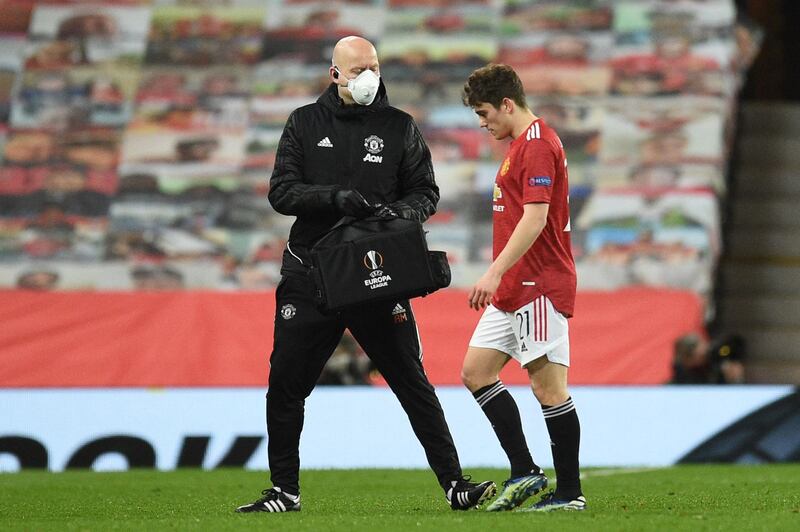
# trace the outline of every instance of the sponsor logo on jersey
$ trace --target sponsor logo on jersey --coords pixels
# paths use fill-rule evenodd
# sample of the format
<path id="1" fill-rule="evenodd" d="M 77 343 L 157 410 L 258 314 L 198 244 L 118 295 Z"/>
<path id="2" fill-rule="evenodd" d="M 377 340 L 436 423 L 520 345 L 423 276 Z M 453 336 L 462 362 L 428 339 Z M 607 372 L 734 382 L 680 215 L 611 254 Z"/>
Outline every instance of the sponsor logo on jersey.
<path id="1" fill-rule="evenodd" d="M 364 139 L 364 146 L 368 153 L 365 156 L 362 160 L 363 162 L 380 163 L 382 162 L 382 156 L 376 155 L 384 149 L 384 140 L 374 134 L 369 136 Z"/>
<path id="2" fill-rule="evenodd" d="M 503 197 L 502 190 L 495 182 L 493 192 L 493 202 L 496 202 Z M 504 211 L 504 205 L 492 204 L 493 211 L 502 212 Z"/>
<path id="3" fill-rule="evenodd" d="M 493 201 L 497 201 L 497 200 L 502 198 L 503 197 L 501 188 L 495 183 L 494 185 L 493 192 Z"/>
<path id="4" fill-rule="evenodd" d="M 333 144 L 327 136 L 321 140 L 317 143 L 317 146 L 327 148 L 333 148 Z"/>
<path id="5" fill-rule="evenodd" d="M 286 304 L 281 307 L 280 313 L 283 319 L 288 320 L 294 317 L 296 313 L 296 307 L 291 304 Z"/>
<path id="6" fill-rule="evenodd" d="M 528 178 L 528 186 L 544 186 L 548 187 L 552 185 L 552 179 L 548 176 L 537 176 Z"/>

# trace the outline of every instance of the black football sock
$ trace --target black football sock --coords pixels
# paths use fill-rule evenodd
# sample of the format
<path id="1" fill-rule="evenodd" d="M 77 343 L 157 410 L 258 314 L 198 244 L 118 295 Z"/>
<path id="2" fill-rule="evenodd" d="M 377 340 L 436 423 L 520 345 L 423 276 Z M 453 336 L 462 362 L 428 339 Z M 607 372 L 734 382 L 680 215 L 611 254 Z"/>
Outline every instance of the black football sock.
<path id="1" fill-rule="evenodd" d="M 570 396 L 564 403 L 553 406 L 542 405 L 542 409 L 550 437 L 553 457 L 557 480 L 556 498 L 570 500 L 582 494 L 579 473 L 580 424 L 574 404 Z"/>
<path id="2" fill-rule="evenodd" d="M 472 394 L 489 420 L 509 460 L 511 468 L 511 479 L 530 474 L 533 471 L 539 472 L 540 468 L 533 461 L 526 442 L 522 427 L 519 410 L 513 398 L 500 380 L 492 384 L 481 388 Z"/>

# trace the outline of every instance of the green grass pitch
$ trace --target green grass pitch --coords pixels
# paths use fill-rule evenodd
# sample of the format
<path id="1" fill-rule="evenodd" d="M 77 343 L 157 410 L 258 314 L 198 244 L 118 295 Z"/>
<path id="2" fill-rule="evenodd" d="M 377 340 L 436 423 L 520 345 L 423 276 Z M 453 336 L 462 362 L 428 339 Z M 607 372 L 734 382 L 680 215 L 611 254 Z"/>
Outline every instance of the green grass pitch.
<path id="1" fill-rule="evenodd" d="M 296 514 L 234 514 L 235 506 L 252 501 L 267 484 L 266 473 L 235 470 L 156 472 L 143 470 L 121 473 L 70 472 L 62 473 L 29 472 L 0 474 L 0 530 L 278 530 L 295 531 L 412 530 L 461 531 L 579 530 L 585 532 L 600 530 L 800 530 L 800 464 L 764 466 L 687 466 L 654 470 L 588 470 L 583 484 L 589 506 L 587 512 L 542 514 L 520 513 L 454 512 L 449 509 L 432 473 L 422 470 L 311 470 L 301 472 L 303 510 Z M 500 470 L 477 469 L 468 471 L 478 480 L 493 479 L 499 484 L 506 473 Z"/>

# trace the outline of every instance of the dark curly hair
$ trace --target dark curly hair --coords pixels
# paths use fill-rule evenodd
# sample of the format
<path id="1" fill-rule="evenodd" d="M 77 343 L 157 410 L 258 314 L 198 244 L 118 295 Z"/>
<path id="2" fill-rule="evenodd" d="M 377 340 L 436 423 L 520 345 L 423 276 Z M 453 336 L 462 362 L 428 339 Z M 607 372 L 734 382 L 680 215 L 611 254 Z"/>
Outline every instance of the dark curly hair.
<path id="1" fill-rule="evenodd" d="M 499 108 L 504 98 L 512 99 L 519 106 L 527 108 L 524 90 L 520 79 L 512 67 L 504 64 L 490 64 L 477 69 L 470 75 L 463 88 L 462 100 L 465 106 L 476 107 L 483 103 L 490 103 L 494 108 Z"/>

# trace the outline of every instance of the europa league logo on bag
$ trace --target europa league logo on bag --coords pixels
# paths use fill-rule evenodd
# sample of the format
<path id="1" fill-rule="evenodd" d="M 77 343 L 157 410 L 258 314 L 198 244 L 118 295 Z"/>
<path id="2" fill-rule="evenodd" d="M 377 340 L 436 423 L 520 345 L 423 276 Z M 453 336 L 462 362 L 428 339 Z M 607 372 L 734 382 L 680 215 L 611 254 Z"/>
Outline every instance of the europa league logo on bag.
<path id="1" fill-rule="evenodd" d="M 382 267 L 383 263 L 383 259 L 382 255 L 378 251 L 370 250 L 364 257 L 363 262 L 366 267 L 371 270 L 377 270 Z"/>
<path id="2" fill-rule="evenodd" d="M 399 218 L 387 220 L 375 217 L 358 220 L 349 220 L 344 219 L 318 240 L 311 250 L 311 276 L 316 288 L 315 297 L 318 305 L 323 312 L 338 312 L 351 308 L 361 308 L 365 305 L 385 301 L 398 301 L 426 295 L 450 284 L 450 272 L 445 252 L 428 250 L 423 228 L 421 222 Z"/>
<path id="3" fill-rule="evenodd" d="M 384 275 L 384 272 L 380 269 L 383 265 L 383 256 L 378 252 L 374 250 L 369 250 L 363 258 L 363 262 L 366 268 L 370 270 L 370 279 L 365 279 L 363 283 L 371 289 L 386 287 L 391 279 L 390 275 Z"/>

